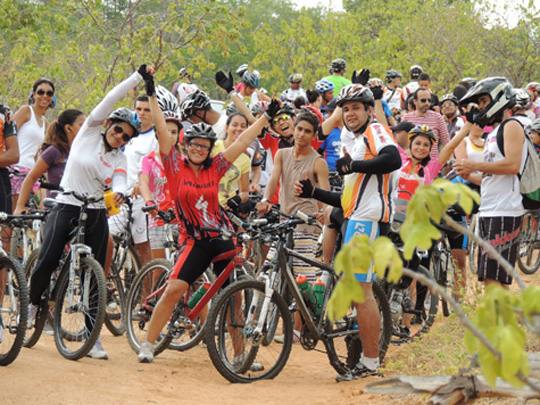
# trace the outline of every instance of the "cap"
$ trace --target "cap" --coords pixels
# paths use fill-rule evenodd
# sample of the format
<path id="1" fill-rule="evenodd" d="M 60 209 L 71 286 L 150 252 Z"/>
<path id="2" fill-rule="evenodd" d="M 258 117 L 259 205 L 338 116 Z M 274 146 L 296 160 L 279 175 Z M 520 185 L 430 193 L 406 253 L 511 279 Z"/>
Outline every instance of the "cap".
<path id="1" fill-rule="evenodd" d="M 415 124 L 411 122 L 405 121 L 403 121 L 398 124 L 394 126 L 393 126 L 389 128 L 393 131 L 392 132 L 404 131 L 408 133 L 409 131 L 415 127 Z"/>

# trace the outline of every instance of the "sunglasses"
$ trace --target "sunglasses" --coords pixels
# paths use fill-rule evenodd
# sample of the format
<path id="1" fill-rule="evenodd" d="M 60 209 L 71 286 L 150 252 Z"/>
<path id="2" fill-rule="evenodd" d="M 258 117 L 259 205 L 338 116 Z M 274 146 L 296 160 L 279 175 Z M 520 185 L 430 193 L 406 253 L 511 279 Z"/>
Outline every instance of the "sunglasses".
<path id="1" fill-rule="evenodd" d="M 455 106 L 455 104 L 451 103 L 445 103 L 447 104 L 443 104 L 442 103 L 441 108 L 445 108 L 453 106 Z"/>
<path id="2" fill-rule="evenodd" d="M 431 102 L 431 98 L 425 98 L 421 99 L 418 99 L 418 101 L 424 103 L 429 101 L 430 102 Z"/>
<path id="3" fill-rule="evenodd" d="M 188 142 L 190 143 L 188 144 L 191 148 L 205 150 L 203 151 L 208 151 L 212 148 L 210 146 L 202 145 L 193 141 L 192 142 Z"/>
<path id="4" fill-rule="evenodd" d="M 131 135 L 130 135 L 125 132 L 124 131 L 123 127 L 119 125 L 114 125 L 113 128 L 114 133 L 118 134 L 122 134 L 122 140 L 126 143 L 130 141 L 131 139 Z"/>
<path id="5" fill-rule="evenodd" d="M 42 96 L 46 94 L 49 97 L 53 97 L 54 95 L 54 91 L 50 90 L 46 91 L 42 89 L 40 89 L 36 91 L 36 95 L 37 94 L 40 96 Z"/>
<path id="6" fill-rule="evenodd" d="M 290 119 L 291 117 L 289 115 L 285 114 L 282 115 L 274 119 L 273 122 L 274 125 L 280 122 L 280 121 L 284 121 Z"/>

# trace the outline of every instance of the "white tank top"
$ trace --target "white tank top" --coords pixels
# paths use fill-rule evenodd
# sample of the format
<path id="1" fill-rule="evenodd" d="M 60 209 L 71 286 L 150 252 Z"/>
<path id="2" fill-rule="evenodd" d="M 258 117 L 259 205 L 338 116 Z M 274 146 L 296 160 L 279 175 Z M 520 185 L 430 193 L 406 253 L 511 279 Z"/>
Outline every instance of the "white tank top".
<path id="1" fill-rule="evenodd" d="M 32 107 L 29 106 L 31 117 L 19 130 L 17 135 L 20 155 L 18 165 L 31 169 L 35 163 L 35 156 L 38 149 L 44 139 L 45 133 L 45 120 L 43 116 L 41 126 L 38 123 Z"/>
<path id="2" fill-rule="evenodd" d="M 479 162 L 484 160 L 483 155 L 483 153 L 484 147 L 479 147 L 473 144 L 468 136 L 465 139 L 466 147 L 467 159 L 474 161 L 478 161 Z"/>

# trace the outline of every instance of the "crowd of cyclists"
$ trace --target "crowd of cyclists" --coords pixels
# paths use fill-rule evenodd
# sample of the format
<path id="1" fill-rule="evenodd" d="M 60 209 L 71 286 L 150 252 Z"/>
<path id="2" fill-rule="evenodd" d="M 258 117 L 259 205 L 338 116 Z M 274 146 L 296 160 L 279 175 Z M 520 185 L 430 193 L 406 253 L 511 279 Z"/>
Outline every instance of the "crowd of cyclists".
<path id="1" fill-rule="evenodd" d="M 222 112 L 203 90 L 193 83 L 185 68 L 170 91 L 158 85 L 159 73 L 146 64 L 112 89 L 90 113 L 67 108 L 50 124 L 45 117 L 48 110 L 55 107 L 57 90 L 51 80 L 39 79 L 33 85 L 28 102 L 12 114 L 7 106 L 0 106 L 0 211 L 22 215 L 33 192 L 40 195 L 38 179 L 44 175 L 49 183 L 61 185 L 55 204 L 48 216 L 38 261 L 31 275 L 28 329 L 33 325 L 35 314 L 83 204 L 72 193 L 101 197 L 110 189 L 114 194 L 114 202 L 119 208 L 128 197 L 133 205 L 132 238 L 143 265 L 153 258 L 164 257 L 165 223 L 156 217 L 156 211 L 173 209 L 177 217 L 174 226 L 180 246 L 170 280 L 151 317 L 147 341 L 143 343 L 137 359 L 141 362 L 153 362 L 155 341 L 180 298 L 213 261 L 216 274 L 224 269 L 236 251 L 233 242 L 218 239 L 204 228 L 232 228 L 228 212 L 244 217 L 256 209 L 262 216 L 278 205 L 285 215 L 300 211 L 316 216 L 320 225 L 299 225 L 294 233 L 295 250 L 314 258 L 322 231 L 322 261 L 332 263 L 338 242 L 347 243 L 356 234 L 366 234 L 372 239 L 388 233 L 397 199 L 410 200 L 418 186 L 432 183 L 444 166 L 453 161 L 454 181 L 464 182 L 482 194 L 478 214 L 482 238 L 492 244 L 514 266 L 518 248 L 517 239 L 524 211 L 517 178 L 526 160 L 525 137 L 528 133 L 540 153 L 540 83 L 532 82 L 522 89 L 516 88 L 505 78 L 493 77 L 477 80 L 468 76 L 439 98 L 431 89 L 431 76 L 418 64 L 409 69 L 410 81 L 402 86 L 401 72 L 389 68 L 382 81 L 365 68 L 348 78 L 345 59 L 332 60 L 328 75 L 304 88 L 302 72 L 291 72 L 287 89 L 270 96 L 260 85 L 264 77 L 247 63 L 233 73 L 217 72 L 216 83 L 229 97 Z M 355 304 L 363 350 L 359 363 L 346 374 L 337 376 L 339 382 L 379 374 L 379 312 L 371 287 L 375 276 L 370 268 L 355 275 L 364 290 L 365 302 Z M 109 215 L 104 202 L 95 202 L 88 209 L 86 244 L 107 273 L 112 240 L 108 234 L 118 232 L 130 217 L 123 208 L 118 215 Z M 449 238 L 457 269 L 453 296 L 460 302 L 465 293 L 467 237 L 457 234 Z M 478 281 L 509 286 L 513 280 L 495 260 L 482 251 L 478 259 Z M 145 90 L 131 106 L 114 109 L 115 105 L 143 82 Z M 312 285 L 317 279 L 316 271 L 304 263 L 293 263 L 295 275 L 305 275 Z M 109 357 L 99 339 L 88 355 L 105 360 Z M 303 321 L 297 312 L 294 324 L 295 341 L 299 340 Z M 455 211 L 452 218 L 465 223 L 467 218 Z M 412 261 L 429 261 L 429 253 Z M 149 215 L 141 210 L 143 206 L 153 207 Z M 3 237 L 4 247 L 10 239 Z"/>

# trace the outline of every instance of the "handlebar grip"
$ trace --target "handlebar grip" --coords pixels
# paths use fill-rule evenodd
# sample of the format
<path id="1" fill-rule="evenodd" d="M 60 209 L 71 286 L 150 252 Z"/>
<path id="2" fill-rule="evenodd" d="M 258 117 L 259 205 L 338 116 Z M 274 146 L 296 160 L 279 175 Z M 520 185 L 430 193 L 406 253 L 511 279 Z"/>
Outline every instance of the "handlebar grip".
<path id="1" fill-rule="evenodd" d="M 268 219 L 264 218 L 259 218 L 261 219 L 254 219 L 251 223 L 251 225 L 256 226 L 263 226 L 268 224 Z"/>
<path id="2" fill-rule="evenodd" d="M 142 211 L 145 212 L 149 212 L 153 210 L 156 210 L 157 208 L 157 206 L 156 205 L 152 205 L 150 206 L 146 206 L 141 208 Z"/>
<path id="3" fill-rule="evenodd" d="M 40 188 L 55 191 L 63 191 L 62 187 L 59 185 L 46 182 L 41 182 L 40 184 Z"/>
<path id="4" fill-rule="evenodd" d="M 224 232 L 221 229 L 209 227 L 199 227 L 200 231 L 205 232 L 214 233 L 218 233 L 220 234 Z"/>

